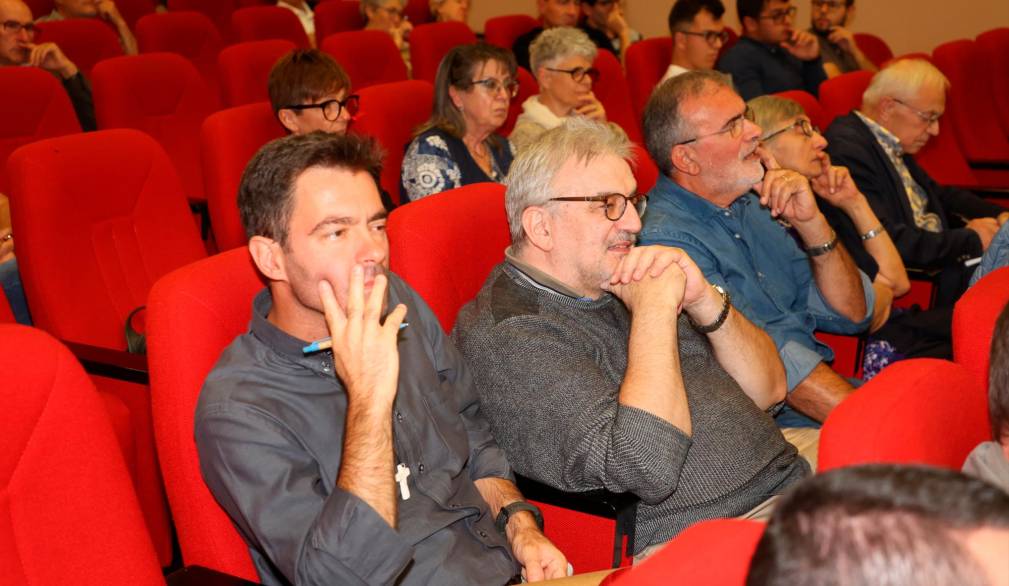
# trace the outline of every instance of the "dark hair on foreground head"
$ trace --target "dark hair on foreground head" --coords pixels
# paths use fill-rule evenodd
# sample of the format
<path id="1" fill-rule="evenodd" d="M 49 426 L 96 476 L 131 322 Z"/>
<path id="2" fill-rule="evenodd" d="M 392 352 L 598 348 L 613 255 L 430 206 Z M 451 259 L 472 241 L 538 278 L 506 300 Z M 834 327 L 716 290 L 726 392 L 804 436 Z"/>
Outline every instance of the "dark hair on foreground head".
<path id="1" fill-rule="evenodd" d="M 921 584 L 933 586 L 978 585 L 988 581 L 984 570 L 954 533 L 988 527 L 1009 529 L 1009 495 L 989 484 L 949 470 L 920 466 L 868 465 L 834 470 L 805 479 L 780 500 L 753 558 L 746 586 L 831 586 L 891 586 Z"/>
<path id="2" fill-rule="evenodd" d="M 737 0 L 736 3 L 738 19 L 742 23 L 744 17 L 749 17 L 757 20 L 768 0 Z"/>
<path id="3" fill-rule="evenodd" d="M 271 141 L 259 150 L 244 171 L 238 193 L 238 205 L 242 223 L 248 237 L 259 235 L 270 238 L 286 247 L 289 224 L 294 202 L 294 189 L 297 178 L 311 167 L 335 168 L 369 173 L 375 181 L 377 188 L 382 166 L 382 151 L 375 138 L 352 134 L 340 135 L 318 132 L 289 136 Z"/>
<path id="4" fill-rule="evenodd" d="M 335 94 L 345 89 L 349 91 L 351 82 L 346 72 L 331 56 L 317 49 L 295 49 L 279 59 L 270 72 L 268 82 L 268 89 L 271 105 L 275 113 L 285 107 L 312 103 L 327 95 Z"/>
<path id="5" fill-rule="evenodd" d="M 682 31 L 687 29 L 693 21 L 697 14 L 703 10 L 709 12 L 715 20 L 720 19 L 723 15 L 725 10 L 724 6 L 720 0 L 677 0 L 671 8 L 668 17 L 668 29 L 671 35 L 678 31 Z"/>
<path id="6" fill-rule="evenodd" d="M 1009 303 L 1003 309 L 997 319 L 991 343 L 989 374 L 989 410 L 990 420 L 994 441 L 1002 443 L 1009 442 Z"/>

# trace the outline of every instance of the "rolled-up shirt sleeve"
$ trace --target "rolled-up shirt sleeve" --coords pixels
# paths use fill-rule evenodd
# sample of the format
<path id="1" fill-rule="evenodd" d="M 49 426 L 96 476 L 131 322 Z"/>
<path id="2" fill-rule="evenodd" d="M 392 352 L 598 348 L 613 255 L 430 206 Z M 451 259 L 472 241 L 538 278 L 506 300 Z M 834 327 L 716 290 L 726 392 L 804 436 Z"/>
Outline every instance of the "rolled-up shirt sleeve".
<path id="1" fill-rule="evenodd" d="M 236 524 L 248 543 L 264 554 L 291 584 L 391 584 L 409 564 L 414 550 L 371 506 L 355 495 L 335 487 L 331 491 L 325 486 L 316 462 L 291 431 L 269 414 L 250 405 L 221 404 L 202 409 L 198 415 L 195 432 L 203 477 L 218 501 Z"/>
<path id="2" fill-rule="evenodd" d="M 872 318 L 875 301 L 875 291 L 868 276 L 857 268 L 860 277 L 866 309 L 866 314 L 859 322 L 854 322 L 835 311 L 826 301 L 819 290 L 818 286 L 810 286 L 807 301 L 808 311 L 816 318 L 816 329 L 838 334 L 857 334 L 867 330 Z"/>

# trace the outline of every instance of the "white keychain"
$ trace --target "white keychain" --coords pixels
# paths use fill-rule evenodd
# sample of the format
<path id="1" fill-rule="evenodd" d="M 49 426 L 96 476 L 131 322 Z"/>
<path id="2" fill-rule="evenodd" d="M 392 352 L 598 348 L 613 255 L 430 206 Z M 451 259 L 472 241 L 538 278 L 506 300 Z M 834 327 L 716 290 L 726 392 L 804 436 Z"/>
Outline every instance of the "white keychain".
<path id="1" fill-rule="evenodd" d="M 411 473 L 409 468 L 403 464 L 398 464 L 395 472 L 394 480 L 399 483 L 400 493 L 402 500 L 408 500 L 411 496 L 407 481 L 407 480 Z"/>

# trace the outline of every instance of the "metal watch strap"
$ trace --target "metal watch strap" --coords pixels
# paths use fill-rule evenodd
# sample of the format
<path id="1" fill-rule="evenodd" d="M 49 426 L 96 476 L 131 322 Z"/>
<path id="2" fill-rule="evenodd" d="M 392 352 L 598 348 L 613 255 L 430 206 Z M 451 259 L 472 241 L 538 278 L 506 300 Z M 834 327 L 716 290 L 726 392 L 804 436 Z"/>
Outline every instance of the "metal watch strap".
<path id="1" fill-rule="evenodd" d="M 881 225 L 880 225 L 859 236 L 862 241 L 866 241 L 876 237 L 885 231 L 885 228 Z"/>
<path id="2" fill-rule="evenodd" d="M 722 310 L 714 322 L 703 326 L 696 324 L 689 315 L 687 317 L 690 324 L 698 333 L 707 334 L 715 331 L 721 327 L 727 318 L 731 305 L 731 296 L 726 290 L 718 285 L 712 284 L 712 288 L 722 296 L 723 303 Z"/>
<path id="3" fill-rule="evenodd" d="M 838 242 L 838 238 L 835 231 L 831 230 L 831 238 L 827 243 L 811 247 L 805 249 L 807 256 L 812 257 L 822 256 L 833 250 L 836 246 Z"/>
<path id="4" fill-rule="evenodd" d="M 521 511 L 527 511 L 532 514 L 538 527 L 542 532 L 544 525 L 542 514 L 538 508 L 530 503 L 525 501 L 516 501 L 506 506 L 501 508 L 499 513 L 495 521 L 495 528 L 502 534 L 504 534 L 510 517 Z"/>

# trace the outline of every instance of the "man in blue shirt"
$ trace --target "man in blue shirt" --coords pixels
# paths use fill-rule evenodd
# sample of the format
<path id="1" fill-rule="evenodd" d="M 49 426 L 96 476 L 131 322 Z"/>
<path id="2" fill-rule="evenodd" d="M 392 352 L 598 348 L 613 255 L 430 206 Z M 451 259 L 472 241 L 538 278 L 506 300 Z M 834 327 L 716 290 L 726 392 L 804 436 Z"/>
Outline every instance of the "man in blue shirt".
<path id="1" fill-rule="evenodd" d="M 727 289 L 741 312 L 772 335 L 785 366 L 789 392 L 786 403 L 803 414 L 819 422 L 852 391 L 852 385 L 823 363 L 832 359 L 832 351 L 813 337 L 815 328 L 838 333 L 856 333 L 867 327 L 875 300 L 870 282 L 857 268 L 818 208 L 808 181 L 796 172 L 779 168 L 775 160 L 758 146 L 761 129 L 746 117 L 747 107 L 722 73 L 695 70 L 663 83 L 650 98 L 644 117 L 646 144 L 662 175 L 650 194 L 641 237 L 642 243 L 681 247 L 697 263 L 709 281 Z"/>
<path id="2" fill-rule="evenodd" d="M 793 25 L 796 9 L 788 0 L 737 0 L 737 13 L 743 29 L 743 35 L 737 43 L 723 55 L 718 64 L 718 69 L 731 75 L 738 91 L 745 101 L 766 94 L 792 90 L 803 90 L 816 96 L 820 85 L 826 78 L 818 40 L 812 33 L 795 29 Z"/>

